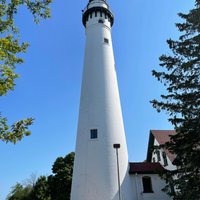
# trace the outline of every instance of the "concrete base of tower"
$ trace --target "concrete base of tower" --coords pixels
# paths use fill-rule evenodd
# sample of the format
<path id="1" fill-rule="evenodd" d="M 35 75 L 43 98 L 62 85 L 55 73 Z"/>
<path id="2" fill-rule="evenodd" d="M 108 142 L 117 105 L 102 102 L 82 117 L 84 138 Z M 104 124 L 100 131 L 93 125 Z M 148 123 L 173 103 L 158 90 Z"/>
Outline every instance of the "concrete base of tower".
<path id="1" fill-rule="evenodd" d="M 108 186 L 108 183 L 104 183 L 106 184 L 100 188 L 100 186 L 98 189 L 94 190 L 94 185 L 99 185 L 99 184 L 98 180 L 94 181 L 90 188 L 90 186 L 88 185 L 87 181 L 82 185 L 73 186 L 74 189 L 75 188 L 76 192 L 72 192 L 71 196 L 71 200 L 115 200 L 133 200 L 133 198 L 131 196 L 131 178 L 129 174 L 126 174 L 126 175 L 120 186 L 120 198 L 119 196 L 119 192 L 118 187 L 117 176 L 114 181 L 113 179 L 112 185 Z M 87 187 L 84 186 L 89 186 Z M 102 189 L 103 187 L 103 191 Z"/>

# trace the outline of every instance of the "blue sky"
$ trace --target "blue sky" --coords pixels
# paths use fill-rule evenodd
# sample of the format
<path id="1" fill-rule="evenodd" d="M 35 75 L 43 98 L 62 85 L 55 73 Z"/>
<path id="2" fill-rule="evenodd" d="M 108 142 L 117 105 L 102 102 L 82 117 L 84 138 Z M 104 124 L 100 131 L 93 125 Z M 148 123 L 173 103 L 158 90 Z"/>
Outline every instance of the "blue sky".
<path id="1" fill-rule="evenodd" d="M 85 39 L 84 30 L 81 20 L 81 10 L 86 6 L 87 0 L 78 1 L 69 0 L 65 1 L 54 1 L 51 6 L 52 12 L 52 16 L 50 20 L 42 21 L 39 25 L 35 25 L 31 16 L 25 9 L 21 8 L 19 13 L 15 19 L 20 28 L 23 41 L 30 41 L 30 46 L 26 55 L 24 55 L 25 63 L 17 67 L 17 71 L 22 77 L 16 81 L 17 85 L 15 91 L 11 92 L 0 100 L 2 114 L 8 118 L 10 123 L 30 116 L 35 118 L 34 125 L 31 127 L 32 135 L 24 139 L 16 145 L 0 143 L 0 200 L 5 200 L 6 195 L 9 193 L 10 187 L 18 182 L 22 182 L 28 178 L 34 172 L 38 176 L 51 174 L 51 168 L 53 163 L 58 156 L 64 156 L 75 149 L 75 144 L 79 104 L 82 71 Z M 178 32 L 174 25 L 179 19 L 177 15 L 178 12 L 187 12 L 194 4 L 194 0 L 156 0 L 152 1 L 146 0 L 132 0 L 122 1 L 108 0 L 115 17 L 115 20 L 112 32 L 116 67 L 122 108 L 130 161 L 143 161 L 146 157 L 149 129 L 173 129 L 167 120 L 167 114 L 163 113 L 159 114 L 152 107 L 149 102 L 152 98 L 159 98 L 159 95 L 165 93 L 163 86 L 152 77 L 151 73 L 152 69 L 159 69 L 159 56 L 164 53 L 170 53 L 166 43 L 167 38 L 178 38 Z"/>

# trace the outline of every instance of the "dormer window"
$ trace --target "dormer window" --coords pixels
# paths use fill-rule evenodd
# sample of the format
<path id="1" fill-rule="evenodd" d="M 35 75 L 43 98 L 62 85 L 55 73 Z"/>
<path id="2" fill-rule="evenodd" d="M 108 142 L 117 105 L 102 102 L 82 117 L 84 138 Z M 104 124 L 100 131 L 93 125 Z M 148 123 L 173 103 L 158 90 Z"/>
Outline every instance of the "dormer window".
<path id="1" fill-rule="evenodd" d="M 164 162 L 164 166 L 167 166 L 168 164 L 167 157 L 165 152 L 162 152 L 163 162 Z"/>
<path id="2" fill-rule="evenodd" d="M 157 148 L 155 152 L 157 156 L 157 160 L 160 161 L 161 161 L 160 152 Z"/>

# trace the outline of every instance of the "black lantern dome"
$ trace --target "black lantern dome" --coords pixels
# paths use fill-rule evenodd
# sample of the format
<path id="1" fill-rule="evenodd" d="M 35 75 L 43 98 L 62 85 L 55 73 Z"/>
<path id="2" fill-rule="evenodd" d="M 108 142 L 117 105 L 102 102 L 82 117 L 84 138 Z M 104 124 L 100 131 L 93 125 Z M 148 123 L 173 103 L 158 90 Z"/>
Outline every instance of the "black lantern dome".
<path id="1" fill-rule="evenodd" d="M 107 6 L 107 8 L 102 6 L 95 6 L 89 7 L 90 3 L 91 3 L 96 0 L 89 0 L 87 7 L 83 11 L 82 21 L 84 26 L 86 26 L 86 22 L 87 22 L 90 15 L 92 15 L 92 13 L 96 13 L 99 12 L 104 14 L 104 16 L 107 16 L 109 21 L 110 21 L 111 25 L 112 26 L 114 22 L 114 17 L 112 13 L 109 8 L 109 6 L 106 1 L 107 0 L 99 0 L 99 2 L 104 2 Z"/>

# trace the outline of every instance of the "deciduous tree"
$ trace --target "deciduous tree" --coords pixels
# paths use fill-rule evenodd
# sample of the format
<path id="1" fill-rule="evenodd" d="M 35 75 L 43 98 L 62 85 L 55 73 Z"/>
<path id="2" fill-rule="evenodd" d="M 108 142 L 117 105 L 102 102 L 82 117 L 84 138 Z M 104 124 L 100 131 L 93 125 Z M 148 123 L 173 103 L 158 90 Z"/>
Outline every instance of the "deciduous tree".
<path id="1" fill-rule="evenodd" d="M 73 168 L 74 158 L 74 153 L 72 152 L 67 155 L 68 156 L 62 157 L 58 157 L 54 163 L 52 167 L 52 169 L 53 175 L 47 176 L 49 177 L 44 176 L 40 176 L 35 183 L 35 176 L 33 173 L 30 178 L 26 180 L 24 185 L 17 183 L 11 190 L 7 198 L 7 200 L 70 200 L 71 187 L 72 179 Z"/>
<path id="2" fill-rule="evenodd" d="M 15 84 L 15 80 L 20 75 L 15 73 L 16 66 L 24 62 L 23 58 L 18 55 L 27 51 L 28 43 L 20 41 L 20 33 L 18 28 L 15 23 L 15 17 L 18 12 L 19 6 L 25 6 L 33 14 L 34 20 L 37 24 L 41 19 L 45 19 L 50 17 L 50 12 L 49 5 L 52 0 L 0 0 L 0 35 L 1 33 L 0 42 L 0 96 L 6 95 L 9 91 L 14 89 Z M 10 126 L 8 124 L 6 118 L 0 115 L 0 140 L 7 142 L 15 143 L 20 140 L 25 136 L 29 135 L 28 126 L 33 123 L 33 118 L 24 119 L 17 122 Z"/>
<path id="3" fill-rule="evenodd" d="M 31 185 L 23 186 L 22 184 L 18 183 L 14 186 L 13 186 L 11 191 L 6 199 L 7 200 L 31 200 L 32 187 Z"/>
<path id="4" fill-rule="evenodd" d="M 49 187 L 49 186 L 46 176 L 40 176 L 36 182 L 33 188 L 32 195 L 32 199 L 35 200 L 51 200 L 50 192 Z"/>
<path id="5" fill-rule="evenodd" d="M 74 154 L 73 152 L 64 157 L 61 157 L 57 158 L 52 167 L 52 169 L 53 175 L 49 176 L 48 178 L 51 195 L 51 198 L 54 200 L 70 200 L 71 186 L 72 180 L 73 166 L 74 158 Z"/>

